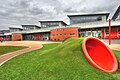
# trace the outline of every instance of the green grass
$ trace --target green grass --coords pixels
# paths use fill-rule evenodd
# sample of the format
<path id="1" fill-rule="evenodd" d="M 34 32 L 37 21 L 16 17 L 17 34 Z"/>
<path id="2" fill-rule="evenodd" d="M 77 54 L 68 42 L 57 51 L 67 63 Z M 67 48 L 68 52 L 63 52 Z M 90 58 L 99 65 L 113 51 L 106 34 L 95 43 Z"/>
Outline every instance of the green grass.
<path id="1" fill-rule="evenodd" d="M 0 55 L 1 55 L 11 52 L 19 50 L 20 50 L 28 47 L 18 46 L 0 46 Z"/>
<path id="2" fill-rule="evenodd" d="M 44 47 L 41 49 L 30 52 L 16 57 L 13 59 L 7 62 L 3 65 L 0 68 L 0 80 L 120 80 L 120 70 L 117 72 L 113 74 L 106 73 L 98 70 L 96 69 L 92 66 L 89 63 L 85 58 L 82 51 L 81 47 L 81 43 L 83 39 L 67 39 L 69 40 L 65 40 L 63 43 L 59 44 L 55 43 L 56 44 L 44 44 Z M 120 64 L 120 52 L 118 51 L 114 51 L 114 52 L 118 59 Z"/>

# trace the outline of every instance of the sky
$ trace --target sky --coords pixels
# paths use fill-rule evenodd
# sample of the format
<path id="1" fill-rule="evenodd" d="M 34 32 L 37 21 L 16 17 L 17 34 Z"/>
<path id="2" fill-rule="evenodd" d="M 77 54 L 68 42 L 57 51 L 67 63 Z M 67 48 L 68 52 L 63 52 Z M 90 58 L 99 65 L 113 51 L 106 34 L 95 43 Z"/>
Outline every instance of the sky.
<path id="1" fill-rule="evenodd" d="M 68 19 L 67 15 L 74 14 L 92 13 L 96 13 L 107 12 L 113 13 L 120 4 L 120 0 L 0 0 L 0 29 L 8 29 L 8 27 L 11 27 L 15 26 L 15 27 L 26 24 L 32 24 L 39 25 L 39 22 L 37 21 L 44 20 L 62 20 L 69 24 L 69 17 Z"/>

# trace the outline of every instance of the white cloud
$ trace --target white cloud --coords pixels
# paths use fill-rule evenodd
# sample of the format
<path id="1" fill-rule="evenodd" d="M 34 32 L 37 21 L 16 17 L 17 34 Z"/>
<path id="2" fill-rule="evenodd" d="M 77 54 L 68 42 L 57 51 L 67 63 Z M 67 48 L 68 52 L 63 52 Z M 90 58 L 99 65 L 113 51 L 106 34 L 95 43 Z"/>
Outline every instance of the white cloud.
<path id="1" fill-rule="evenodd" d="M 13 25 L 31 24 L 39 24 L 38 20 L 50 20 L 54 19 L 59 20 L 63 20 L 67 22 L 68 22 L 67 14 L 80 13 L 85 13 L 102 12 L 113 12 L 118 5 L 120 4 L 120 0 L 88 0 L 0 0 L 0 29 L 6 29 L 8 26 Z"/>

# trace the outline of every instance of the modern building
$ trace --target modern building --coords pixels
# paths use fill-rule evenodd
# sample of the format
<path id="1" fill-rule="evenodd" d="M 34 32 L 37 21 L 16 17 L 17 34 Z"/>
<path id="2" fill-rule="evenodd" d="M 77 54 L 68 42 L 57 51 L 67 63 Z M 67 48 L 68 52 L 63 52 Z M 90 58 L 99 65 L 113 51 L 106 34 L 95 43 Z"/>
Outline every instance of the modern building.
<path id="1" fill-rule="evenodd" d="M 10 32 L 19 32 L 23 30 L 22 28 L 14 27 L 9 27 Z"/>
<path id="2" fill-rule="evenodd" d="M 111 38 L 115 39 L 119 39 L 120 37 L 120 6 L 119 6 L 116 11 L 115 11 L 113 16 L 111 17 L 113 18 L 107 17 L 111 14 L 107 13 L 105 13 L 91 14 L 75 15 L 68 15 L 68 16 L 70 19 L 71 24 L 70 27 L 78 27 L 79 33 L 78 32 L 80 38 L 81 37 L 87 37 L 89 36 L 102 38 L 104 39 L 109 38 L 109 32 L 108 27 L 109 23 L 108 20 L 111 19 Z"/>
<path id="3" fill-rule="evenodd" d="M 20 40 L 47 40 L 62 41 L 68 38 L 86 37 L 88 37 L 90 36 L 105 39 L 107 39 L 109 36 L 108 24 L 109 25 L 108 19 L 112 19 L 111 20 L 111 35 L 110 37 L 114 39 L 120 39 L 120 5 L 115 11 L 112 17 L 110 18 L 110 13 L 102 13 L 88 14 L 72 15 L 68 15 L 68 17 L 70 20 L 70 25 L 67 25 L 65 22 L 61 21 L 38 21 L 40 22 L 40 26 L 34 25 L 22 25 L 22 27 L 20 28 L 14 28 L 10 27 L 9 29 L 10 31 L 11 32 L 2 34 L 2 36 L 0 35 L 2 38 L 4 35 L 4 39 L 7 40 L 11 40 L 15 41 Z"/>

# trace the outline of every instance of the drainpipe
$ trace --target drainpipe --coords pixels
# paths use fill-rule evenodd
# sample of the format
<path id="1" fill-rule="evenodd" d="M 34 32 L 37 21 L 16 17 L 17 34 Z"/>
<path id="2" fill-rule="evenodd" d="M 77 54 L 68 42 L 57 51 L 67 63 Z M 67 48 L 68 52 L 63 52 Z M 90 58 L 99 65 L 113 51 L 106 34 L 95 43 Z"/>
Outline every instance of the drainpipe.
<path id="1" fill-rule="evenodd" d="M 109 18 L 109 45 L 111 45 L 111 20 Z"/>

